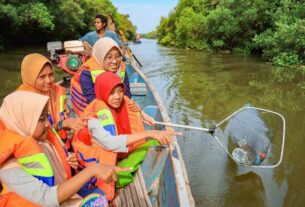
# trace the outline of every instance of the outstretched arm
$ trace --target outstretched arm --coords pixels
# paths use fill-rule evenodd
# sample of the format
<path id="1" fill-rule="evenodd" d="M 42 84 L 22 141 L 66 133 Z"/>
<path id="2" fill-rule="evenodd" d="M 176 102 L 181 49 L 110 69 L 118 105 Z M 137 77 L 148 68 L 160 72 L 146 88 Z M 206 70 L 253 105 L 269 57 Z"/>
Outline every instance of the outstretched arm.
<path id="1" fill-rule="evenodd" d="M 18 164 L 14 163 L 10 163 L 8 167 L 6 166 L 0 169 L 0 179 L 1 183 L 5 184 L 10 190 L 27 199 L 30 201 L 46 207 L 53 206 L 58 206 L 67 200 L 75 194 L 90 178 L 95 176 L 100 179 L 104 180 L 106 183 L 109 182 L 116 181 L 116 172 L 131 170 L 128 168 L 119 168 L 114 166 L 98 164 L 92 165 L 73 177 L 65 182 L 56 186 L 51 187 L 45 184 L 41 181 L 34 177 L 26 173 Z"/>

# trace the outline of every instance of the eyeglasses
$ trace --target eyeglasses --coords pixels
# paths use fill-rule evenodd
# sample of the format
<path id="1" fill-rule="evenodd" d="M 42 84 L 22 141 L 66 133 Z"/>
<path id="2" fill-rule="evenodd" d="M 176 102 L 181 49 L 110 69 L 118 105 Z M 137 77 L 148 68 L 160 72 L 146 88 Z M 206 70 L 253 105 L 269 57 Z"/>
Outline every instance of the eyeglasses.
<path id="1" fill-rule="evenodd" d="M 123 57 L 124 56 L 121 55 L 117 56 L 106 56 L 105 59 L 107 62 L 111 62 L 115 59 L 117 62 L 122 61 Z"/>

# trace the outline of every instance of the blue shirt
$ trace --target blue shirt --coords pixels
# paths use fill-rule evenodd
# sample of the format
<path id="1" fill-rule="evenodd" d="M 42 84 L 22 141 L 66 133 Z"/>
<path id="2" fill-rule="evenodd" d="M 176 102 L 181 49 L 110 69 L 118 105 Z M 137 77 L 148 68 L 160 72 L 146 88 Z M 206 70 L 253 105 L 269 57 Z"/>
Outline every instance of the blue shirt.
<path id="1" fill-rule="evenodd" d="M 80 40 L 88 42 L 92 47 L 99 38 L 100 38 L 97 33 L 96 31 L 94 31 L 87 33 L 87 34 L 80 38 Z M 119 46 L 120 48 L 123 44 L 122 42 L 114 32 L 110 30 L 105 30 L 103 37 L 109 37 L 113 39 Z"/>
<path id="2" fill-rule="evenodd" d="M 80 85 L 83 92 L 83 94 L 86 98 L 88 102 L 88 104 L 90 103 L 96 98 L 94 88 L 94 84 L 89 70 L 84 70 L 81 72 L 80 79 Z M 128 76 L 126 72 L 125 73 L 125 77 L 124 81 L 125 89 L 125 95 L 129 97 L 130 99 L 132 96 L 130 90 L 130 88 Z"/>

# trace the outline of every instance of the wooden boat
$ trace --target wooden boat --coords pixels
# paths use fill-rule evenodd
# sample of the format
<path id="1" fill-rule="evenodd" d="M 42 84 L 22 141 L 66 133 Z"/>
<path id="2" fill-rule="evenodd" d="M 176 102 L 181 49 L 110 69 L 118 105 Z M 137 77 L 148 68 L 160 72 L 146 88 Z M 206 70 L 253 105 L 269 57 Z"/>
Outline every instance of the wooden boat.
<path id="1" fill-rule="evenodd" d="M 133 40 L 133 44 L 141 44 L 141 42 L 140 37 L 141 39 L 140 35 L 135 35 L 137 36 L 134 36 Z"/>
<path id="2" fill-rule="evenodd" d="M 163 145 L 158 147 L 150 148 L 141 166 L 141 170 L 143 175 L 148 196 L 152 206 L 179 206 L 183 207 L 194 206 L 194 202 L 190 188 L 189 182 L 182 155 L 176 137 L 171 145 Z M 145 112 L 157 121 L 170 122 L 170 119 L 162 101 L 158 93 L 145 75 L 140 70 L 141 65 L 134 55 L 129 52 L 129 56 L 126 62 L 128 75 L 133 98 L 141 107 Z M 158 129 L 165 129 L 164 126 L 159 126 Z M 165 127 L 169 130 L 173 130 L 169 127 Z"/>

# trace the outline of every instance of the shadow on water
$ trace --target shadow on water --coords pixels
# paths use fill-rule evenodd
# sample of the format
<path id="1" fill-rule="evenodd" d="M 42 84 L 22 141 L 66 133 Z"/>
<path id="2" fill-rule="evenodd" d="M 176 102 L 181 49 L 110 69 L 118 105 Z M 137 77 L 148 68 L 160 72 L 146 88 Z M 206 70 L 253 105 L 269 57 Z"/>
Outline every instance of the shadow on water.
<path id="1" fill-rule="evenodd" d="M 265 192 L 263 182 L 260 176 L 253 172 L 248 172 L 248 173 L 233 177 L 231 182 L 235 184 L 233 185 L 232 185 L 230 190 L 230 194 L 227 195 L 226 199 L 225 206 L 264 206 L 266 205 L 265 200 Z M 247 194 L 241 193 L 243 192 L 247 192 Z"/>
<path id="2" fill-rule="evenodd" d="M 242 57 L 219 54 L 210 54 L 199 51 L 183 50 L 163 47 L 156 44 L 155 40 L 143 40 L 141 45 L 131 45 L 132 49 L 143 65 L 143 71 L 149 78 L 156 88 L 164 102 L 173 123 L 203 127 L 207 127 L 212 123 L 217 123 L 238 109 L 246 105 L 269 109 L 283 114 L 286 120 L 286 142 L 283 163 L 275 169 L 255 169 L 247 167 L 238 167 L 228 156 L 212 136 L 198 131 L 180 130 L 185 134 L 178 139 L 184 158 L 190 181 L 192 190 L 197 206 L 302 206 L 305 201 L 305 184 L 303 180 L 305 148 L 305 130 L 304 126 L 305 120 L 305 110 L 304 75 L 296 73 L 290 69 L 276 68 L 263 62 L 257 57 Z M 279 144 L 280 140 L 274 140 L 275 145 Z"/>

